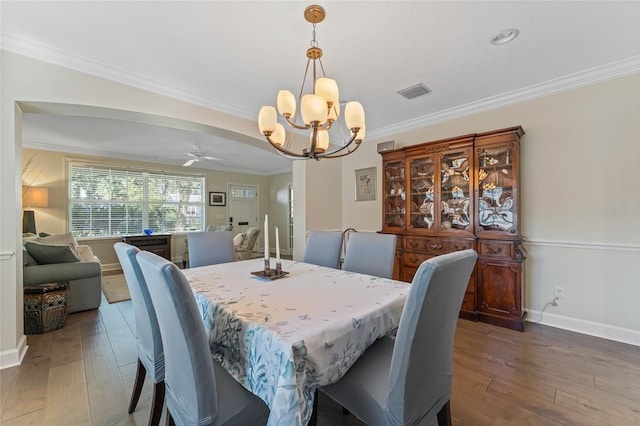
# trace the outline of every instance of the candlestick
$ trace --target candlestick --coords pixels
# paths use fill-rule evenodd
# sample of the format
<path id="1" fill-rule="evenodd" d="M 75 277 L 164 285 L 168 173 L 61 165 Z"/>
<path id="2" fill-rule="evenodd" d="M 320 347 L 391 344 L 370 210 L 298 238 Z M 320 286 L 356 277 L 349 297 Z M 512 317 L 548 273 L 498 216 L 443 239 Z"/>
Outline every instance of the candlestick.
<path id="1" fill-rule="evenodd" d="M 268 277 L 269 276 L 271 275 L 270 260 L 271 259 L 265 258 L 264 261 L 264 275 Z"/>
<path id="2" fill-rule="evenodd" d="M 276 250 L 276 261 L 279 262 L 280 262 L 280 252 L 279 235 L 279 231 L 277 225 L 275 228 Z"/>
<path id="3" fill-rule="evenodd" d="M 270 256 L 269 255 L 269 243 L 268 222 L 268 216 L 269 215 L 265 214 L 264 227 L 264 251 L 265 249 L 264 258 L 265 260 L 269 260 Z"/>

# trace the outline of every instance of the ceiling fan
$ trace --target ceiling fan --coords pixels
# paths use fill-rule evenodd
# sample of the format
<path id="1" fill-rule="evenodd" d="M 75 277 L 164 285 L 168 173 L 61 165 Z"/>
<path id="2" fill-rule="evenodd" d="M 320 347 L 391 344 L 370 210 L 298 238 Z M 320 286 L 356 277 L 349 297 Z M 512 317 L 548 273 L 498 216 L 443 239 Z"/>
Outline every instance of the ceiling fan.
<path id="1" fill-rule="evenodd" d="M 183 165 L 185 167 L 191 166 L 193 163 L 202 161 L 203 160 L 219 160 L 219 158 L 208 156 L 201 150 L 200 145 L 193 145 L 193 151 L 187 152 L 185 154 L 190 157 Z"/>

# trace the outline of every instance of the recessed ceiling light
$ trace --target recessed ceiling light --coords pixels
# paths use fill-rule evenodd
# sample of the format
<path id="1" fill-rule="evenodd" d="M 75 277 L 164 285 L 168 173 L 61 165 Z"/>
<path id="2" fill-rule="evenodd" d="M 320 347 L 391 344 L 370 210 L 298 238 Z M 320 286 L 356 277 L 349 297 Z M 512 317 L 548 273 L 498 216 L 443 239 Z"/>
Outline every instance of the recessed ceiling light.
<path id="1" fill-rule="evenodd" d="M 517 37 L 520 32 L 516 29 L 507 29 L 497 34 L 490 39 L 490 43 L 495 45 L 499 45 L 507 43 L 511 41 Z"/>

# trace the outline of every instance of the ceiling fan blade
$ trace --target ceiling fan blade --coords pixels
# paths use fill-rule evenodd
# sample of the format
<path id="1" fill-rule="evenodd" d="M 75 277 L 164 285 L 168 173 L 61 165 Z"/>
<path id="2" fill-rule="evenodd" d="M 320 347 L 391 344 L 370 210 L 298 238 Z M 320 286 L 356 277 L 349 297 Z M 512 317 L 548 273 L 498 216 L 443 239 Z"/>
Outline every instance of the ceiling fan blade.
<path id="1" fill-rule="evenodd" d="M 182 165 L 185 167 L 187 167 L 192 165 L 196 160 L 195 159 L 191 159 L 189 160 Z"/>
<path id="2" fill-rule="evenodd" d="M 220 160 L 219 158 L 215 157 L 207 156 L 202 157 L 203 159 L 210 160 Z"/>
<path id="3" fill-rule="evenodd" d="M 196 153 L 190 152 L 186 152 L 187 155 L 192 157 L 196 158 L 199 156 L 195 154 Z"/>

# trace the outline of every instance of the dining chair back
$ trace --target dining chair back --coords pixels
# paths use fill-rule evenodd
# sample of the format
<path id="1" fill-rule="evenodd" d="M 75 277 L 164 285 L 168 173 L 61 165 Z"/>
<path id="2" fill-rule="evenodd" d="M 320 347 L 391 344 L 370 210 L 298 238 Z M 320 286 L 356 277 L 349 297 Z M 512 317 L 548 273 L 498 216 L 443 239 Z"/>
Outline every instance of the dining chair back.
<path id="1" fill-rule="evenodd" d="M 308 236 L 303 258 L 303 262 L 338 269 L 339 265 L 342 246 L 343 236 L 341 231 L 310 231 Z"/>
<path id="2" fill-rule="evenodd" d="M 148 286 L 150 295 L 156 311 L 162 339 L 164 344 L 166 396 L 169 424 L 186 425 L 257 425 L 266 424 L 269 411 L 263 401 L 248 391 L 212 358 L 202 318 L 199 312 L 193 292 L 183 274 L 176 265 L 152 253 L 143 251 L 138 254 L 137 258 Z"/>
<path id="3" fill-rule="evenodd" d="M 164 401 L 165 390 L 164 379 L 165 374 L 163 348 L 156 314 L 143 275 L 136 258 L 137 253 L 141 251 L 137 247 L 121 242 L 114 244 L 114 248 L 120 263 L 131 297 L 135 320 L 135 332 L 138 357 L 136 375 L 128 410 L 129 414 L 135 410 L 143 387 L 146 374 L 150 376 L 154 383 L 152 404 L 149 425 L 158 425 L 161 417 Z"/>
<path id="4" fill-rule="evenodd" d="M 451 393 L 453 344 L 458 315 L 465 291 L 478 254 L 473 250 L 465 250 L 434 257 L 422 263 L 413 279 L 395 338 L 385 337 L 374 343 L 340 380 L 320 389 L 368 425 L 426 425 L 437 415 L 439 426 L 451 425 L 450 398 Z"/>
<path id="5" fill-rule="evenodd" d="M 371 232 L 355 232 L 350 234 L 346 250 L 343 266 L 343 270 L 367 274 L 384 278 L 391 278 L 393 274 L 393 268 L 395 257 L 397 236 L 394 234 L 382 234 Z"/>
<path id="6" fill-rule="evenodd" d="M 187 237 L 189 250 L 189 267 L 196 267 L 231 262 L 235 261 L 235 252 L 233 242 L 233 231 L 219 231 L 217 232 L 191 232 L 187 233 Z"/>

